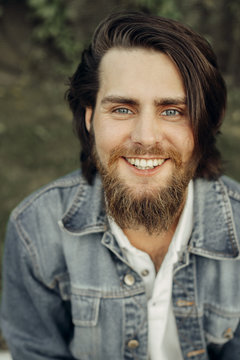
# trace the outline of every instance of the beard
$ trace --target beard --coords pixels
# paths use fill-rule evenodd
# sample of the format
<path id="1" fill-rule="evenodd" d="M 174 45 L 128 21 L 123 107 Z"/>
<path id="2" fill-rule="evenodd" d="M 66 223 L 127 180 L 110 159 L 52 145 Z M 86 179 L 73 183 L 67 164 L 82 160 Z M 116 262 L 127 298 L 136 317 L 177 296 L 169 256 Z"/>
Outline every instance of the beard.
<path id="1" fill-rule="evenodd" d="M 107 214 L 112 217 L 121 229 L 128 229 L 137 230 L 143 226 L 149 235 L 158 235 L 169 230 L 175 222 L 180 214 L 185 200 L 186 190 L 189 182 L 193 177 L 196 167 L 193 160 L 187 164 L 183 164 L 180 154 L 172 149 L 165 150 L 160 146 L 153 146 L 146 148 L 140 145 L 136 145 L 129 148 L 124 146 L 120 146 L 113 149 L 110 155 L 107 167 L 103 165 L 98 155 L 95 144 L 93 142 L 93 150 L 92 154 L 97 168 L 101 176 L 105 195 L 106 207 Z M 143 183 L 140 191 L 136 191 L 134 183 L 130 187 L 126 182 L 118 173 L 117 165 L 120 157 L 134 157 L 134 155 L 147 155 L 149 156 L 156 155 L 163 158 L 170 158 L 174 166 L 172 174 L 164 184 L 154 184 L 154 186 L 146 185 L 146 190 Z"/>

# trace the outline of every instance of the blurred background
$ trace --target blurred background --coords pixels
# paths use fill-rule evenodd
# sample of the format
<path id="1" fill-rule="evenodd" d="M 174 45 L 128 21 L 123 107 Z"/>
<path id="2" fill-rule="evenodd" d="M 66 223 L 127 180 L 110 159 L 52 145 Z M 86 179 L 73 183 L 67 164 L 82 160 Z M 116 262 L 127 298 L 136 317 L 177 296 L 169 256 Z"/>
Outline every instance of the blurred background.
<path id="1" fill-rule="evenodd" d="M 0 260 L 3 252 L 5 227 L 10 212 L 26 195 L 55 178 L 79 167 L 79 146 L 71 125 L 71 114 L 64 99 L 64 94 L 67 89 L 67 82 L 80 60 L 81 52 L 90 39 L 93 31 L 100 20 L 111 12 L 126 9 L 138 9 L 179 20 L 201 33 L 209 40 L 218 56 L 220 66 L 227 84 L 229 93 L 228 108 L 219 143 L 225 162 L 226 174 L 240 181 L 240 164 L 239 160 L 240 138 L 240 73 L 239 69 L 240 49 L 240 0 L 93 0 L 0 0 L 0 165 Z M 5 346 L 0 339 L 0 349 Z"/>

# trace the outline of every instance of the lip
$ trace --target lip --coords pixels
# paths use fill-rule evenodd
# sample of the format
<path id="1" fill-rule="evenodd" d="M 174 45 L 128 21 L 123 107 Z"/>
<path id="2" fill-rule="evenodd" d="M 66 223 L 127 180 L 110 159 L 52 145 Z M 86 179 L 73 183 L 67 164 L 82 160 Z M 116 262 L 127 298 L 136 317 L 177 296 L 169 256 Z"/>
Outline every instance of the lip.
<path id="1" fill-rule="evenodd" d="M 162 164 L 155 167 L 151 169 L 144 169 L 146 170 L 139 169 L 135 166 L 129 163 L 125 157 L 122 157 L 122 161 L 123 159 L 126 165 L 127 164 L 136 175 L 141 176 L 153 176 L 161 170 L 161 168 L 171 159 L 167 158 L 153 157 L 146 157 L 140 156 L 142 157 L 137 156 L 133 156 L 133 158 L 146 159 L 146 160 L 155 159 L 163 159 L 165 160 Z M 129 155 L 128 158 L 131 158 Z"/>
<path id="2" fill-rule="evenodd" d="M 146 156 L 148 157 L 144 156 L 138 156 L 135 155 L 131 156 L 123 157 L 124 159 L 126 158 L 130 158 L 143 159 L 147 160 L 156 159 L 166 160 L 167 159 L 163 157 L 153 156 Z"/>

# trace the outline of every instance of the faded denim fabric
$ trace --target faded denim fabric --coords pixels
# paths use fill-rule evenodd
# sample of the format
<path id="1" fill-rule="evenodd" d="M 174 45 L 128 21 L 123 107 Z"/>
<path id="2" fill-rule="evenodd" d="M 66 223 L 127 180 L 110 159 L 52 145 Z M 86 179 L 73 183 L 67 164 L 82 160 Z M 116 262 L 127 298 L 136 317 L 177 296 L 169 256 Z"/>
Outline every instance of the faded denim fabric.
<path id="1" fill-rule="evenodd" d="M 148 346 L 147 300 L 143 282 L 138 274 L 134 272 L 121 252 L 116 241 L 109 228 L 105 211 L 101 181 L 97 175 L 93 186 L 89 186 L 78 171 L 50 184 L 24 200 L 13 212 L 9 222 L 5 246 L 3 280 L 4 281 L 1 314 L 1 327 L 9 345 L 14 360 L 81 360 L 128 360 L 132 359 L 147 360 Z M 194 226 L 191 238 L 187 246 L 179 256 L 179 260 L 174 269 L 172 300 L 182 352 L 185 360 L 240 360 L 240 260 L 238 235 L 240 231 L 240 185 L 228 178 L 224 177 L 217 181 L 211 182 L 200 179 L 194 181 Z"/>

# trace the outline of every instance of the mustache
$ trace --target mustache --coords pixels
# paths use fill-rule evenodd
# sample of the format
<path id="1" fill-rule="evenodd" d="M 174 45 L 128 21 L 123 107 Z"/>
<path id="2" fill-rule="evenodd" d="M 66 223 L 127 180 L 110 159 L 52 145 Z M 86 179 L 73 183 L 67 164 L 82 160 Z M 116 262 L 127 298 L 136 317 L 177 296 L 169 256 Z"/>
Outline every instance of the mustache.
<path id="1" fill-rule="evenodd" d="M 159 144 L 146 147 L 138 144 L 134 145 L 130 147 L 125 145 L 118 146 L 112 149 L 110 153 L 109 161 L 108 165 L 110 166 L 114 165 L 119 158 L 122 157 L 147 156 L 155 156 L 166 159 L 170 159 L 174 162 L 177 167 L 179 167 L 182 165 L 182 161 L 181 156 L 175 149 L 171 148 L 164 149 L 162 145 Z"/>

